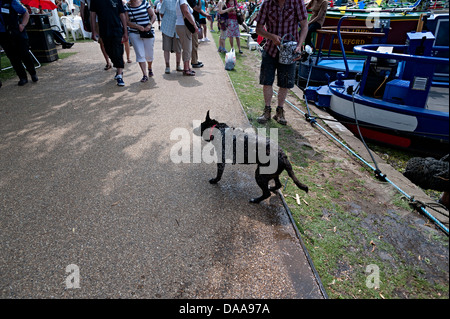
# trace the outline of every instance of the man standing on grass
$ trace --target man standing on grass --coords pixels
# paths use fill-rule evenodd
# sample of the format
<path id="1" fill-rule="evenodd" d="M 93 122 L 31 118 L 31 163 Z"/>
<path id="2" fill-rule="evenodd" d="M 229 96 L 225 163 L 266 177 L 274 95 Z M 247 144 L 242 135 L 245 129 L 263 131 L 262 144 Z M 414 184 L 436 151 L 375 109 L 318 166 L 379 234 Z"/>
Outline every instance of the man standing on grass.
<path id="1" fill-rule="evenodd" d="M 296 51 L 300 53 L 308 31 L 307 11 L 303 0 L 265 0 L 261 6 L 259 13 L 256 19 L 257 24 L 256 29 L 257 34 L 267 39 L 262 55 L 262 59 L 260 73 L 260 83 L 263 87 L 265 106 L 264 113 L 256 119 L 259 123 L 263 124 L 270 120 L 271 114 L 271 102 L 273 91 L 273 84 L 275 77 L 275 71 L 277 74 L 277 84 L 279 88 L 278 95 L 278 106 L 276 110 L 276 114 L 273 118 L 279 123 L 283 125 L 287 124 L 284 115 L 283 105 L 289 89 L 293 88 L 295 83 L 295 62 L 291 64 L 279 64 L 279 51 L 277 47 L 281 44 L 281 40 L 284 35 L 291 34 L 295 39 L 298 44 Z M 299 24 L 301 30 L 299 34 L 298 28 Z M 291 40 L 289 35 L 285 40 Z"/>
<path id="2" fill-rule="evenodd" d="M 91 25 L 95 25 L 97 15 L 98 17 L 98 21 L 100 37 L 102 39 L 106 52 L 111 60 L 116 70 L 115 80 L 116 80 L 118 86 L 124 86 L 123 75 L 124 61 L 123 59 L 124 47 L 123 43 L 128 42 L 128 35 L 125 11 L 121 0 L 91 0 L 90 10 L 91 12 Z M 98 39 L 98 35 L 94 27 L 92 30 L 92 39 L 97 42 Z"/>

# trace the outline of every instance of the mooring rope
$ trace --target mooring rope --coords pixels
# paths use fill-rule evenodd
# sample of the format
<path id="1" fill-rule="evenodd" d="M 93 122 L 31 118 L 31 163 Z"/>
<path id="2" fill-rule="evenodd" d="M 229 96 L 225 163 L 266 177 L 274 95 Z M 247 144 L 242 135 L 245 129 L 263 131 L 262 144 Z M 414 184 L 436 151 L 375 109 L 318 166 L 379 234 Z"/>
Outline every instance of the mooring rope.
<path id="1" fill-rule="evenodd" d="M 304 115 L 306 120 L 311 123 L 311 125 L 319 127 L 325 133 L 342 146 L 358 159 L 371 169 L 375 174 L 377 178 L 389 183 L 397 189 L 401 194 L 407 198 L 411 206 L 421 210 L 424 214 L 436 224 L 445 234 L 449 235 L 449 228 L 444 225 L 437 219 L 427 211 L 423 205 L 417 205 L 417 201 L 413 197 L 409 195 L 405 192 L 393 182 L 386 177 L 386 175 L 382 174 L 378 168 L 378 166 L 374 167 L 355 152 L 347 146 L 341 141 L 329 132 L 317 122 L 315 117 L 311 116 L 310 110 L 308 105 L 307 98 L 305 101 L 307 109 L 307 113 L 301 110 L 285 98 L 285 102 L 298 111 Z M 277 96 L 278 94 L 274 89 L 273 91 Z"/>

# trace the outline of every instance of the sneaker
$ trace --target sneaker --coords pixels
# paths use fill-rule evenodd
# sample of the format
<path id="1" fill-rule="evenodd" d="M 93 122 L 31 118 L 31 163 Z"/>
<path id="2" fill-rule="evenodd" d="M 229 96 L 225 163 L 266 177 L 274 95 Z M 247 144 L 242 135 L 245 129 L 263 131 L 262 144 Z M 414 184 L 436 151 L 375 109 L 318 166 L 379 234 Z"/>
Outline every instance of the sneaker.
<path id="1" fill-rule="evenodd" d="M 165 73 L 168 74 L 170 74 L 170 67 L 166 67 L 165 69 Z"/>
<path id="2" fill-rule="evenodd" d="M 145 74 L 140 81 L 140 82 L 144 83 L 148 81 L 148 78 Z"/>
<path id="3" fill-rule="evenodd" d="M 154 75 L 153 71 L 151 70 L 153 69 L 148 69 L 148 75 L 149 77 L 153 77 Z"/>
<path id="4" fill-rule="evenodd" d="M 19 80 L 18 85 L 19 86 L 24 86 L 27 82 L 28 84 L 28 80 L 25 78 L 23 78 Z"/>
<path id="5" fill-rule="evenodd" d="M 202 62 L 199 62 L 195 64 L 191 64 L 193 68 L 200 68 L 204 66 Z"/>
<path id="6" fill-rule="evenodd" d="M 36 74 L 34 75 L 32 75 L 31 78 L 33 82 L 37 82 L 39 80 Z"/>
<path id="7" fill-rule="evenodd" d="M 125 86 L 125 84 L 123 80 L 121 73 L 120 75 L 117 75 L 116 77 L 117 85 L 120 86 Z"/>
<path id="8" fill-rule="evenodd" d="M 206 39 L 205 37 L 203 41 L 206 42 L 210 42 L 210 39 L 206 37 Z"/>

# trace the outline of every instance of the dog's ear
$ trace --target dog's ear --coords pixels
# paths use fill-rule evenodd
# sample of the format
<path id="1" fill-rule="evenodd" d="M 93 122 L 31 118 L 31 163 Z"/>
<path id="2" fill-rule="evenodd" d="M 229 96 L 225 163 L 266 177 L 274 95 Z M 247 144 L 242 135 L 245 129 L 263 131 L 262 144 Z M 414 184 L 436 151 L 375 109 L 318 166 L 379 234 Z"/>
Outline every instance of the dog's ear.
<path id="1" fill-rule="evenodd" d="M 206 119 L 205 121 L 207 122 L 211 121 L 209 113 L 209 109 L 207 112 Z"/>

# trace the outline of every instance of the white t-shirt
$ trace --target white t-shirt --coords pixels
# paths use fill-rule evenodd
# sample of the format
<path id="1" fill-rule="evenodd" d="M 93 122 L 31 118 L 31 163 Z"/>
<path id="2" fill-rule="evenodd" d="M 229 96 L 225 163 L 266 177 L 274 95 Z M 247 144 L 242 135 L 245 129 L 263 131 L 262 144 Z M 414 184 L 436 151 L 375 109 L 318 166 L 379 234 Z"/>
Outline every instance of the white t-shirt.
<path id="1" fill-rule="evenodd" d="M 181 11 L 180 5 L 185 4 L 189 7 L 188 8 L 189 11 L 192 15 L 193 11 L 193 10 L 189 5 L 187 1 L 188 0 L 178 0 L 177 3 L 176 8 L 176 12 L 177 16 L 176 25 L 184 25 L 184 17 Z"/>

